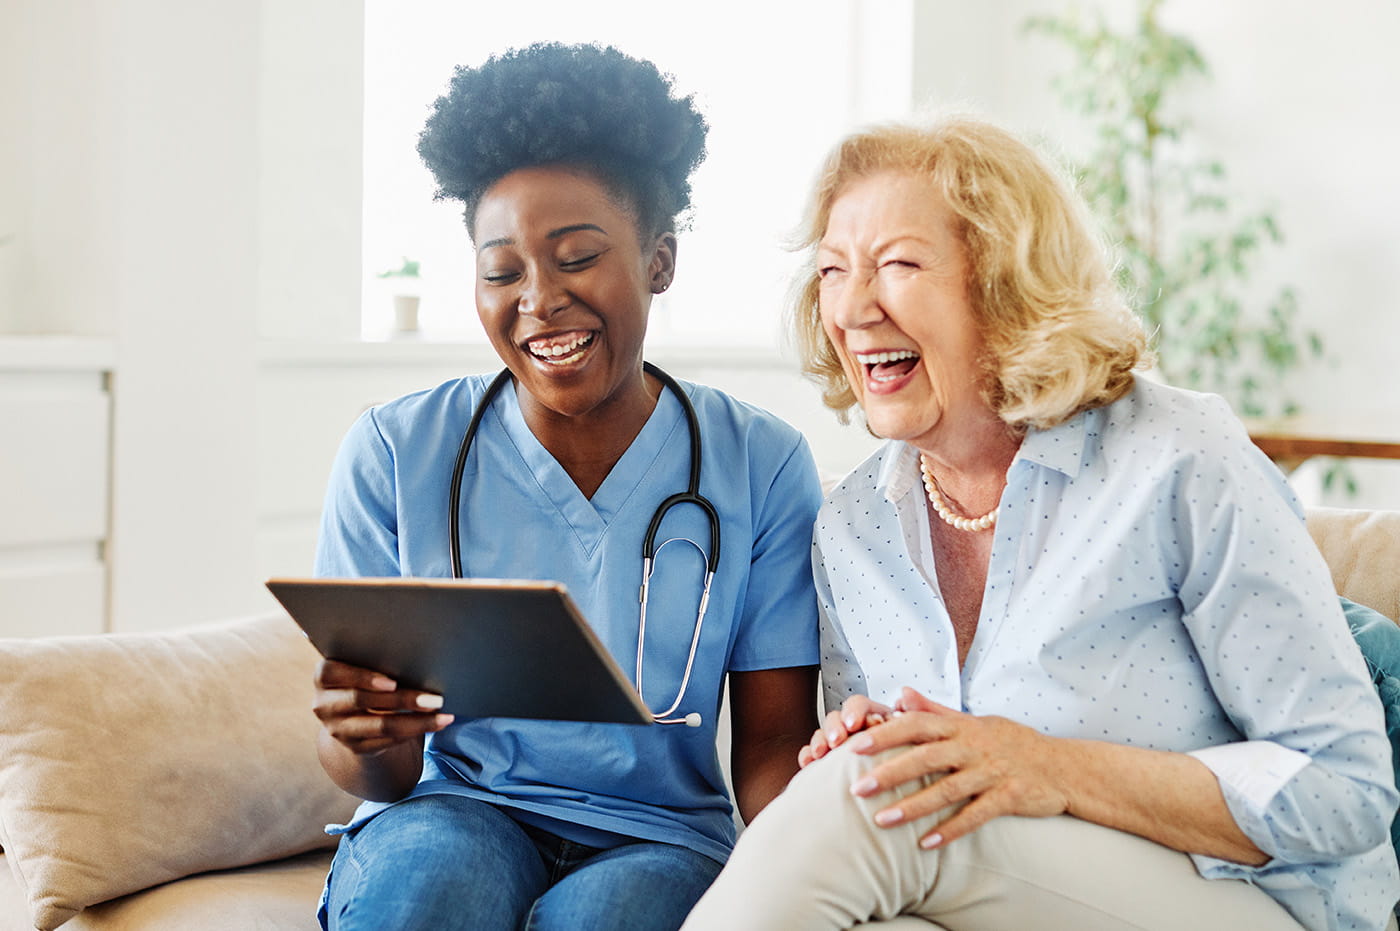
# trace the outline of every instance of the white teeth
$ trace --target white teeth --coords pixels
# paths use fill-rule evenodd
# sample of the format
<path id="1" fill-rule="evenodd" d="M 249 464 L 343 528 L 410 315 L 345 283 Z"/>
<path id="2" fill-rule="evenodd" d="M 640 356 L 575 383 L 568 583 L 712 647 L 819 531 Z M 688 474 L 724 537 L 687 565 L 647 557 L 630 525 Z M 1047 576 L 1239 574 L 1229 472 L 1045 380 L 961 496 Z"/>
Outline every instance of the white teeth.
<path id="1" fill-rule="evenodd" d="M 579 354 L 579 350 L 592 342 L 594 334 L 586 334 L 562 343 L 552 344 L 547 340 L 533 341 L 527 344 L 529 351 L 536 356 L 546 361 L 552 362 L 571 362 Z"/>
<path id="2" fill-rule="evenodd" d="M 918 359 L 918 353 L 910 350 L 899 350 L 891 352 L 865 353 L 856 353 L 855 357 L 861 365 L 871 365 L 894 362 L 906 359 Z"/>

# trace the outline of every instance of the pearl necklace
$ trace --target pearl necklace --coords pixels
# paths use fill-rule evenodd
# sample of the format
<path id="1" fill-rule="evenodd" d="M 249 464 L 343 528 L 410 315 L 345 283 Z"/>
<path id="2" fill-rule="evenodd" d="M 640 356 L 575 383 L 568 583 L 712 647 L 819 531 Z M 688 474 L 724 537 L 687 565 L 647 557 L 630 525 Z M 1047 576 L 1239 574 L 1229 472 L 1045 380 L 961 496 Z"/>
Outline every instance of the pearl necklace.
<path id="1" fill-rule="evenodd" d="M 977 532 L 991 528 L 996 522 L 1000 506 L 977 518 L 964 517 L 953 512 L 943 499 L 926 458 L 921 452 L 919 459 L 923 482 L 929 502 L 944 522 L 960 531 Z"/>

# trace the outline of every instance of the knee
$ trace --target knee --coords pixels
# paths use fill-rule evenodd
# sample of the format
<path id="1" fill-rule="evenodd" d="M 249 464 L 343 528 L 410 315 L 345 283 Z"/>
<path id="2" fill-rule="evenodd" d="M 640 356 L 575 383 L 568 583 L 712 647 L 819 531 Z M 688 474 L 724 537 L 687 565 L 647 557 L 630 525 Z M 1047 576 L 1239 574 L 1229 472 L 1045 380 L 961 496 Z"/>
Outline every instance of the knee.
<path id="1" fill-rule="evenodd" d="M 371 839 L 375 847 L 388 847 L 401 852 L 427 848 L 437 852 L 445 852 L 457 838 L 468 843 L 473 836 L 490 836 L 514 827 L 514 822 L 494 806 L 476 799 L 452 795 L 441 794 L 413 797 L 386 808 L 350 835 L 353 844 L 360 845 Z"/>
<path id="2" fill-rule="evenodd" d="M 852 795 L 851 786 L 874 768 L 897 754 L 899 749 L 873 754 L 855 753 L 846 743 L 799 771 L 780 795 L 764 809 L 744 834 L 751 833 L 757 827 L 762 831 L 797 832 L 813 841 L 810 850 L 821 848 L 823 838 L 842 846 L 849 840 L 851 828 L 873 826 L 874 813 L 890 803 L 891 797 L 887 792 L 869 798 Z"/>
<path id="3" fill-rule="evenodd" d="M 851 795 L 850 786 L 899 750 L 876 754 L 857 754 L 845 744 L 798 772 L 785 791 L 756 818 L 740 837 L 730 863 L 693 918 L 692 928 L 720 927 L 734 918 L 743 927 L 848 927 L 875 915 L 894 915 L 928 888 L 928 872 L 938 860 L 919 848 L 914 826 L 878 827 L 873 814 L 891 802 L 888 793 L 869 798 Z"/>

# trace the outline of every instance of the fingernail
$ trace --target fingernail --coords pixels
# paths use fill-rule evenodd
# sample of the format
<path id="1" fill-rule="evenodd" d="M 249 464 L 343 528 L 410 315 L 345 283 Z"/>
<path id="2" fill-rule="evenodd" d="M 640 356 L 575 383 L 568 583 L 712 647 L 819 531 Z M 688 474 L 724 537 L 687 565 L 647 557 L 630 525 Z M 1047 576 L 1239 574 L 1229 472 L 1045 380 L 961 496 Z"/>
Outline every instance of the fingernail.
<path id="1" fill-rule="evenodd" d="M 455 716 L 451 714 L 437 714 L 434 719 L 434 724 L 439 728 L 443 728 L 453 723 Z"/>
<path id="2" fill-rule="evenodd" d="M 443 706 L 444 700 L 442 696 L 431 694 L 422 694 L 416 698 L 416 704 L 419 709 L 427 711 L 431 711 L 439 709 Z"/>
<path id="3" fill-rule="evenodd" d="M 835 744 L 840 738 L 839 732 L 835 729 L 827 731 L 827 739 L 830 744 Z"/>
<path id="4" fill-rule="evenodd" d="M 878 788 L 878 783 L 873 777 L 867 776 L 854 783 L 851 787 L 852 794 L 859 796 L 864 796 L 875 792 Z"/>
<path id="5" fill-rule="evenodd" d="M 844 717 L 843 720 L 848 729 L 852 729 L 856 727 L 857 722 L 855 716 L 852 714 Z"/>
<path id="6" fill-rule="evenodd" d="M 379 691 L 393 691 L 398 687 L 395 681 L 383 675 L 375 675 L 372 679 L 370 685 L 371 689 Z"/>
<path id="7" fill-rule="evenodd" d="M 920 840 L 920 845 L 924 850 L 933 849 L 941 845 L 943 840 L 940 834 L 933 834 L 925 837 Z"/>
<path id="8" fill-rule="evenodd" d="M 874 821 L 881 826 L 887 826 L 896 824 L 903 820 L 903 814 L 901 810 L 897 808 L 891 808 L 877 813 L 874 817 Z"/>
<path id="9" fill-rule="evenodd" d="M 869 749 L 873 746 L 873 740 L 869 735 L 861 734 L 850 740 L 850 745 L 855 752 L 862 752 Z"/>

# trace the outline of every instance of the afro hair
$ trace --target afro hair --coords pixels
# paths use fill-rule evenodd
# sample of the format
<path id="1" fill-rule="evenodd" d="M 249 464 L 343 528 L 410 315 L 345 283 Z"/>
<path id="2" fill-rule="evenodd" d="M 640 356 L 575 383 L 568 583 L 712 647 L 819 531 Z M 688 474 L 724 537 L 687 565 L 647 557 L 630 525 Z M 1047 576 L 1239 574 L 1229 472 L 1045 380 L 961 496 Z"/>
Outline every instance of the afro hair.
<path id="1" fill-rule="evenodd" d="M 679 216 L 690 207 L 690 174 L 704 157 L 708 125 L 690 97 L 674 97 L 671 79 L 647 61 L 634 59 L 611 47 L 541 43 L 494 56 L 478 68 L 456 67 L 446 94 L 437 99 L 419 139 L 418 152 L 438 183 L 437 199 L 462 200 L 469 231 L 481 196 L 498 180 L 518 168 L 555 163 L 589 171 L 635 211 L 640 231 L 649 235 L 675 231 Z"/>

